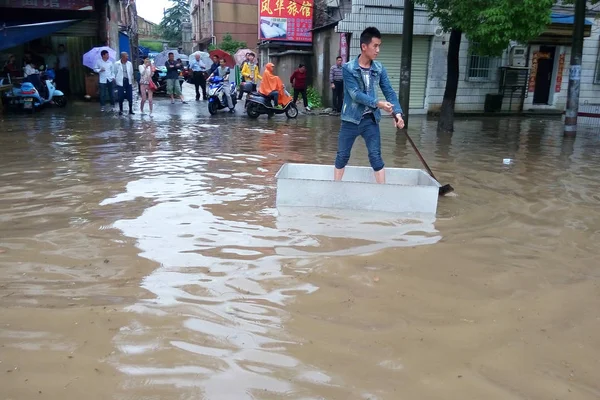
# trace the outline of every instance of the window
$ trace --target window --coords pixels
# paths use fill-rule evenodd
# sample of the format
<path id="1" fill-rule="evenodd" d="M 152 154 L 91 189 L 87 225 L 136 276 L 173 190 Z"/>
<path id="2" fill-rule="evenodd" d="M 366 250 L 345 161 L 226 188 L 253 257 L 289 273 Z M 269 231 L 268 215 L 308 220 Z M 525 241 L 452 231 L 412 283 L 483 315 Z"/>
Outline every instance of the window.
<path id="1" fill-rule="evenodd" d="M 475 54 L 474 55 L 472 50 L 476 48 L 477 44 L 473 43 L 470 47 L 468 55 L 468 63 L 467 67 L 466 80 L 471 81 L 491 81 L 496 75 L 496 71 L 495 71 L 499 64 L 500 58 L 496 57 L 482 56 Z"/>

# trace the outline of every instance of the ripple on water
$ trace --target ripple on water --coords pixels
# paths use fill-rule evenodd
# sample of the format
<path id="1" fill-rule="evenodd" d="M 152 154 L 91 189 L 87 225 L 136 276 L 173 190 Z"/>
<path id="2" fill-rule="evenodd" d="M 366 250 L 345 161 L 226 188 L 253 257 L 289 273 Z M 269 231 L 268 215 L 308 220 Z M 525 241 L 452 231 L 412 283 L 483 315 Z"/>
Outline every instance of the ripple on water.
<path id="1" fill-rule="evenodd" d="M 440 238 L 435 229 L 433 217 L 415 218 L 338 211 L 279 209 L 272 208 L 273 197 L 263 193 L 275 189 L 265 184 L 264 177 L 233 167 L 235 161 L 243 161 L 250 172 L 260 166 L 264 158 L 239 154 L 215 155 L 209 160 L 184 156 L 169 158 L 162 156 L 139 158 L 130 165 L 142 177 L 128 183 L 125 191 L 102 202 L 103 207 L 148 197 L 154 201 L 138 218 L 116 221 L 114 226 L 137 240 L 142 256 L 158 262 L 161 266 L 143 279 L 142 286 L 155 296 L 129 307 L 147 324 L 142 335 L 132 335 L 122 331 L 115 339 L 121 351 L 114 359 L 120 370 L 133 376 L 149 379 L 154 383 L 201 387 L 207 398 L 249 398 L 252 391 L 265 389 L 282 394 L 297 391 L 302 382 L 326 386 L 339 384 L 326 373 L 285 354 L 287 346 L 302 346 L 301 338 L 288 337 L 283 327 L 288 315 L 283 307 L 298 296 L 316 291 L 317 287 L 296 280 L 284 272 L 284 265 L 296 264 L 299 271 L 307 272 L 306 259 L 375 252 L 388 247 L 424 245 L 437 242 Z M 170 349 L 176 354 L 175 359 L 195 362 L 183 367 L 174 361 L 156 368 L 144 367 L 145 362 Z M 162 331 L 171 332 L 157 343 L 151 337 L 156 334 L 152 327 L 159 323 Z M 233 379 L 237 385 L 224 385 L 228 379 Z M 306 263 L 289 263 L 303 258 Z M 171 176 L 169 171 L 181 171 Z"/>

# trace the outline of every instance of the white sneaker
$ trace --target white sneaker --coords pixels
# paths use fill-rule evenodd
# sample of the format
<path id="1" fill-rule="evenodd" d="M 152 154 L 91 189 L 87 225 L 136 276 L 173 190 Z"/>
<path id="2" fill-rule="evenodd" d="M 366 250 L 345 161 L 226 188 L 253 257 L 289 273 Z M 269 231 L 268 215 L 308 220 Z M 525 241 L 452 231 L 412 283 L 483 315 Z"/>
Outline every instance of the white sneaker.
<path id="1" fill-rule="evenodd" d="M 102 112 L 105 112 L 105 108 L 103 107 L 102 106 L 100 111 Z"/>
<path id="2" fill-rule="evenodd" d="M 310 113 L 311 109 L 310 107 L 306 107 L 306 111 L 309 111 Z"/>

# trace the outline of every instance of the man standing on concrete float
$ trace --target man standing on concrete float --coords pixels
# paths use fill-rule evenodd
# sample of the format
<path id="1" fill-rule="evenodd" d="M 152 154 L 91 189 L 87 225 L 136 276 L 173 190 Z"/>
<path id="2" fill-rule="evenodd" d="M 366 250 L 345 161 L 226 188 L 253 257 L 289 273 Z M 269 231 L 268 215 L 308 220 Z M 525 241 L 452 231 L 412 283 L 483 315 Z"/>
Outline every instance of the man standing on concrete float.
<path id="1" fill-rule="evenodd" d="M 375 173 L 376 183 L 385 183 L 384 163 L 381 156 L 381 144 L 379 124 L 381 117 L 381 110 L 396 115 L 398 121 L 393 124 L 398 128 L 403 128 L 404 124 L 401 107 L 397 96 L 390 83 L 386 70 L 380 62 L 374 61 L 379 54 L 381 43 L 381 33 L 376 27 L 367 27 L 360 36 L 361 55 L 343 66 L 344 101 L 341 118 L 342 122 L 338 139 L 338 149 L 335 164 L 334 178 L 337 182 L 342 180 L 345 168 L 350 158 L 352 147 L 357 137 L 362 136 L 367 146 L 369 161 Z M 387 101 L 377 100 L 375 89 L 378 84 Z"/>

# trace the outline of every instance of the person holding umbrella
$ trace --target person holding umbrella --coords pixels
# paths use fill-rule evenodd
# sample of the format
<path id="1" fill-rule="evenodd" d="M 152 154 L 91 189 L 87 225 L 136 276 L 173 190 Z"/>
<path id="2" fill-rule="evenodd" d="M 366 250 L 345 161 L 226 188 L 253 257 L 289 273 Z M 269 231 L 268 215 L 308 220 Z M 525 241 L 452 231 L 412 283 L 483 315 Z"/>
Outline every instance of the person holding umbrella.
<path id="1" fill-rule="evenodd" d="M 254 53 L 247 53 L 247 60 L 243 64 L 241 72 L 243 82 L 248 82 L 252 83 L 252 90 L 256 90 L 257 84 L 257 80 L 261 80 L 262 78 L 259 72 L 259 68 L 255 62 L 255 57 Z M 240 88 L 240 93 L 238 99 L 241 100 L 243 93 L 242 84 Z"/>
<path id="2" fill-rule="evenodd" d="M 205 63 L 201 59 L 200 53 L 196 53 L 194 59 L 190 64 L 190 68 L 193 73 L 193 82 L 195 86 L 196 96 L 196 101 L 199 101 L 200 97 L 199 86 L 202 90 L 202 96 L 203 100 L 207 100 L 206 83 L 206 79 L 205 75 L 206 71 L 206 67 Z"/>
<path id="3" fill-rule="evenodd" d="M 109 52 L 106 50 L 101 50 L 101 57 L 97 60 L 93 71 L 99 74 L 99 85 L 101 112 L 105 112 L 105 105 L 107 98 L 111 105 L 111 110 L 115 107 L 114 93 L 114 89 L 113 85 L 115 80 L 115 76 L 113 68 L 113 64 L 109 59 Z"/>

